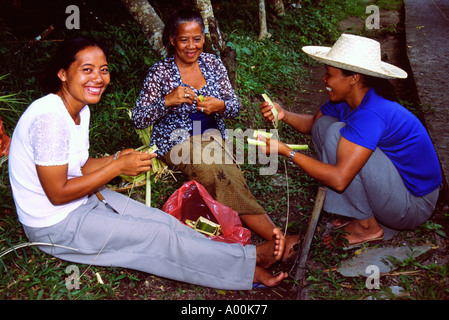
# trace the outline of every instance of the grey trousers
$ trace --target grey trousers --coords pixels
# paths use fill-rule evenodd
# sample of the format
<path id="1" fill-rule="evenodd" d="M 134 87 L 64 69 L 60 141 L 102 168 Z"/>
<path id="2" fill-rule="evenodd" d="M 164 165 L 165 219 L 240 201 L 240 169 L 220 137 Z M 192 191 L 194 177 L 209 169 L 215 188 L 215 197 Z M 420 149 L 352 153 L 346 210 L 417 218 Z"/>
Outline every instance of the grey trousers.
<path id="1" fill-rule="evenodd" d="M 361 220 L 365 220 L 374 217 L 382 224 L 392 229 L 398 230 L 413 229 L 429 219 L 435 208 L 439 193 L 439 188 L 422 197 L 415 197 L 406 188 L 401 177 L 394 165 L 378 147 L 364 166 L 344 192 L 340 193 L 328 188 L 323 209 L 328 212 Z M 322 116 L 315 123 L 312 132 L 312 138 L 320 160 L 326 163 L 335 164 L 337 146 L 341 136 L 340 130 L 346 123 L 339 122 L 334 118 L 327 116 Z"/>
<path id="2" fill-rule="evenodd" d="M 23 227 L 30 241 L 37 241 L 56 244 L 78 249 L 78 251 L 56 247 L 40 246 L 40 250 L 61 259 L 81 264 L 122 267 L 141 271 L 167 278 L 208 287 L 231 290 L 248 290 L 252 288 L 256 262 L 256 251 L 253 245 L 230 244 L 213 241 L 196 231 L 184 225 L 172 216 L 157 209 L 148 207 L 121 194 L 105 189 L 100 192 L 104 197 L 121 215 L 114 213 L 94 196 L 90 197 L 87 203 L 70 213 L 66 219 L 50 227 L 41 228 Z"/>

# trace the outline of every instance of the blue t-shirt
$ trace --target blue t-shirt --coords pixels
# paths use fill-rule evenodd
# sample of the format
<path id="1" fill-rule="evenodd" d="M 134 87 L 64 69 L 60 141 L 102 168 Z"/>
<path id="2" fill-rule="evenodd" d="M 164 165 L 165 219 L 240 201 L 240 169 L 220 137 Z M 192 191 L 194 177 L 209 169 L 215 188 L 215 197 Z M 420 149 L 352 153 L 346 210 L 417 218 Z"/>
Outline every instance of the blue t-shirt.
<path id="1" fill-rule="evenodd" d="M 410 193 L 418 197 L 426 195 L 439 187 L 442 182 L 442 176 L 439 161 L 433 144 L 425 128 L 418 118 L 402 106 L 379 96 L 372 87 L 366 94 L 359 106 L 351 112 L 349 105 L 345 102 L 336 104 L 327 101 L 321 108 L 322 114 L 333 117 L 347 124 L 341 130 L 341 135 L 348 140 L 356 144 L 370 149 L 374 151 L 377 147 L 384 152 L 396 167 Z"/>

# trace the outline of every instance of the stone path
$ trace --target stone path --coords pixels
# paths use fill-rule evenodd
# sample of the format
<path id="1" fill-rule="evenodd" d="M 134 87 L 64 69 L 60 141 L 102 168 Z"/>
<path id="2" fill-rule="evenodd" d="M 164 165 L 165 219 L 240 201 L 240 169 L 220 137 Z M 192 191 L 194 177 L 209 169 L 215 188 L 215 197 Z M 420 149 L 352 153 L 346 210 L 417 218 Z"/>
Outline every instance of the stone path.
<path id="1" fill-rule="evenodd" d="M 449 108 L 446 91 L 449 86 L 449 53 L 449 0 L 405 0 L 405 22 L 407 53 L 413 73 L 420 102 L 425 111 L 425 121 L 439 157 L 444 176 L 444 188 L 442 193 L 447 202 L 449 198 L 448 180 L 449 176 Z"/>

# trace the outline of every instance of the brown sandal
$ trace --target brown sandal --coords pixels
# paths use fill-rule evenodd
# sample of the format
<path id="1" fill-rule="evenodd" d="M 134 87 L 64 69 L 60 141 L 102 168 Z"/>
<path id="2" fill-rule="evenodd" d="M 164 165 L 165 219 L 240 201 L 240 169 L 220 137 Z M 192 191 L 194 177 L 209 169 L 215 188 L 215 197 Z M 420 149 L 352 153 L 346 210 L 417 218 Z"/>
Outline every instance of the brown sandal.
<path id="1" fill-rule="evenodd" d="M 333 224 L 335 230 L 337 230 L 342 228 L 348 225 L 352 220 L 344 219 L 337 219 L 339 218 L 335 219 L 332 223 L 332 226 Z M 336 227 L 335 223 L 338 222 L 341 224 L 337 226 Z"/>

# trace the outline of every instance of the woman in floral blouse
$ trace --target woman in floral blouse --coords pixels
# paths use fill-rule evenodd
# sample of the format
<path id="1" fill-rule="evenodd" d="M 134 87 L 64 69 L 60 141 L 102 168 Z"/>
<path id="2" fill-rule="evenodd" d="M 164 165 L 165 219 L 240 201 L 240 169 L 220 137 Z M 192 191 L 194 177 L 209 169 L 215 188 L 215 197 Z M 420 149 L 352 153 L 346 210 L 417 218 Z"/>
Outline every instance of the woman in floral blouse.
<path id="1" fill-rule="evenodd" d="M 168 48 L 168 56 L 151 67 L 147 76 L 133 112 L 133 121 L 136 128 L 143 129 L 153 125 L 151 145 L 155 144 L 158 148 L 157 153 L 168 165 L 181 172 L 189 178 L 202 184 L 215 199 L 238 212 L 243 223 L 250 229 L 265 239 L 272 238 L 274 224 L 251 193 L 241 172 L 237 165 L 224 160 L 213 163 L 204 160 L 208 153 L 204 148 L 222 150 L 226 136 L 224 119 L 236 117 L 240 110 L 239 99 L 235 94 L 222 61 L 214 55 L 203 52 L 204 38 L 204 25 L 201 15 L 193 11 L 187 10 L 174 15 L 168 23 L 164 33 Z M 223 157 L 226 157 L 226 152 L 222 151 Z"/>

